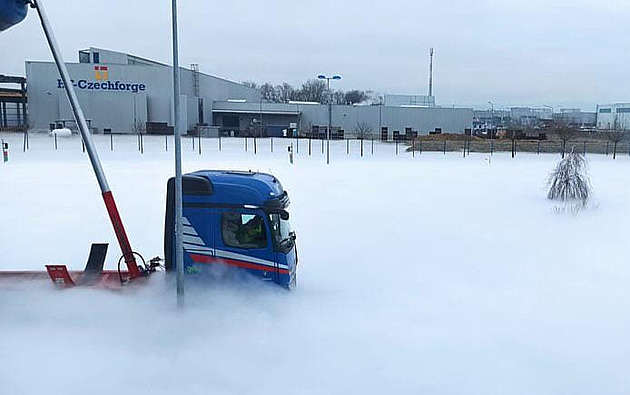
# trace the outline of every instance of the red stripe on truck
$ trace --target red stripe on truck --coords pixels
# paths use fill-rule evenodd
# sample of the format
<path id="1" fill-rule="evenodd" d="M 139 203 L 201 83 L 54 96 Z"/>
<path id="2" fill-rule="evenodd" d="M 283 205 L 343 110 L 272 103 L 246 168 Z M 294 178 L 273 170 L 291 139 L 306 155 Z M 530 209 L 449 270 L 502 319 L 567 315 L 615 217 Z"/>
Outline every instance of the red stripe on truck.
<path id="1" fill-rule="evenodd" d="M 219 258 L 212 256 L 201 255 L 195 254 L 189 254 L 191 258 L 195 263 L 208 264 L 224 264 L 237 267 L 248 269 L 271 272 L 275 270 L 274 267 L 243 261 L 230 259 L 226 258 Z M 289 271 L 286 269 L 279 268 L 277 269 L 280 274 L 289 274 Z"/>

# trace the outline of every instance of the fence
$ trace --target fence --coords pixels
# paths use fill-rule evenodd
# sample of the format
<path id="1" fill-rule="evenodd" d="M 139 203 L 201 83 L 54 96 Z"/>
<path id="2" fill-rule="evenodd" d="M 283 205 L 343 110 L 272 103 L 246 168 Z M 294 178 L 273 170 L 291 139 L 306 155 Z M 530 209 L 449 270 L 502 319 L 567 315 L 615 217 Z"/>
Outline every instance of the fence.
<path id="1" fill-rule="evenodd" d="M 522 152 L 537 154 L 552 153 L 559 154 L 563 152 L 563 142 L 554 140 L 510 140 L 500 139 L 492 140 L 460 138 L 456 139 L 415 139 L 409 142 L 398 141 L 384 142 L 373 139 L 350 139 L 331 141 L 336 147 L 336 155 L 341 155 L 371 156 L 380 150 L 382 154 L 400 155 L 407 154 L 415 157 L 425 152 L 460 153 L 464 156 L 473 153 L 487 153 L 506 152 L 511 153 L 513 157 Z M 326 140 L 307 138 L 275 138 L 235 137 L 202 138 L 201 136 L 183 136 L 183 144 L 189 143 L 189 148 L 202 156 L 204 147 L 223 151 L 223 140 L 240 141 L 244 150 L 256 154 L 260 152 L 273 152 L 279 148 L 281 152 L 286 151 L 286 145 L 293 145 L 293 153 L 313 156 L 325 152 Z M 630 155 L 630 141 L 615 142 L 590 139 L 569 141 L 566 145 L 564 152 L 574 151 L 586 154 L 600 154 L 614 157 L 624 154 Z M 137 149 L 142 155 L 145 151 L 145 141 L 148 137 L 155 142 L 162 138 L 161 150 L 168 151 L 172 148 L 172 136 L 148 136 L 144 134 L 126 134 L 120 135 L 97 135 L 107 140 L 107 149 L 114 151 L 116 147 L 116 139 L 135 138 Z M 24 132 L 20 134 L 22 151 L 29 150 L 31 143 L 29 136 L 33 133 Z M 49 144 L 53 150 L 57 150 L 61 144 L 65 146 L 69 141 L 59 141 L 54 135 Z M 85 147 L 79 137 L 81 150 L 85 153 Z M 150 149 L 158 148 L 154 143 Z M 235 149 L 232 143 L 230 149 Z"/>
<path id="2" fill-rule="evenodd" d="M 612 141 L 590 140 L 574 140 L 567 142 L 565 146 L 562 141 L 548 140 L 486 140 L 476 139 L 464 140 L 460 139 L 456 140 L 420 140 L 412 142 L 415 152 L 429 151 L 446 153 L 449 152 L 476 153 L 510 152 L 514 155 L 523 152 L 540 154 L 545 153 L 559 153 L 573 151 L 588 154 L 618 155 L 624 153 L 630 154 L 630 142 L 626 141 L 617 142 L 617 145 Z M 408 150 L 413 149 L 409 146 Z"/>

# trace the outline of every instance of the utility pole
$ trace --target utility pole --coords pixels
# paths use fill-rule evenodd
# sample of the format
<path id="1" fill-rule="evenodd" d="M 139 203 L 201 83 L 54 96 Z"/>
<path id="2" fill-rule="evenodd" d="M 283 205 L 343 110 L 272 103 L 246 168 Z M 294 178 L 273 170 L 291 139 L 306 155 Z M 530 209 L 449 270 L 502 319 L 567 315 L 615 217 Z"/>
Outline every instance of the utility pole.
<path id="1" fill-rule="evenodd" d="M 182 174 L 181 151 L 181 136 L 182 132 L 181 117 L 180 88 L 180 76 L 178 51 L 177 0 L 172 0 L 172 29 L 173 63 L 173 84 L 174 116 L 175 162 L 175 259 L 177 274 L 177 306 L 183 309 L 185 300 L 184 273 L 183 238 L 183 231 Z"/>
<path id="2" fill-rule="evenodd" d="M 429 75 L 429 89 L 428 96 L 431 97 L 433 96 L 433 63 L 434 49 L 432 46 L 430 49 L 430 56 Z"/>

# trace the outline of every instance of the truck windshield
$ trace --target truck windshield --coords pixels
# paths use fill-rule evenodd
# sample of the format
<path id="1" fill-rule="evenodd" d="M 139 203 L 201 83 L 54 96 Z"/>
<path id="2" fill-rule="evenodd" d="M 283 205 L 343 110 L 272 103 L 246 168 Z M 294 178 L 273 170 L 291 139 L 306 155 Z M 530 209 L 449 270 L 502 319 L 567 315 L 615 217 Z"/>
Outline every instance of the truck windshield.
<path id="1" fill-rule="evenodd" d="M 292 248 L 293 244 L 293 238 L 292 238 L 290 225 L 288 220 L 283 220 L 279 214 L 274 213 L 269 215 L 270 221 L 271 231 L 274 241 L 274 245 L 281 250 L 288 250 Z"/>

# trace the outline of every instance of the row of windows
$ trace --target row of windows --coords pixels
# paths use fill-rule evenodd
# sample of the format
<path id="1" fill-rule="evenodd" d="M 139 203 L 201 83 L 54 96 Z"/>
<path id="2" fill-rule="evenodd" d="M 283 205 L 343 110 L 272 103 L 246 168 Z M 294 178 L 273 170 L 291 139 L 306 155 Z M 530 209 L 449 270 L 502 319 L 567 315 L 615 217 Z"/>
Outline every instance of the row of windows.
<path id="1" fill-rule="evenodd" d="M 600 114 L 605 114 L 612 113 L 612 109 L 610 108 L 600 108 L 599 111 Z M 630 108 L 617 108 L 616 111 L 616 113 L 630 113 Z"/>

